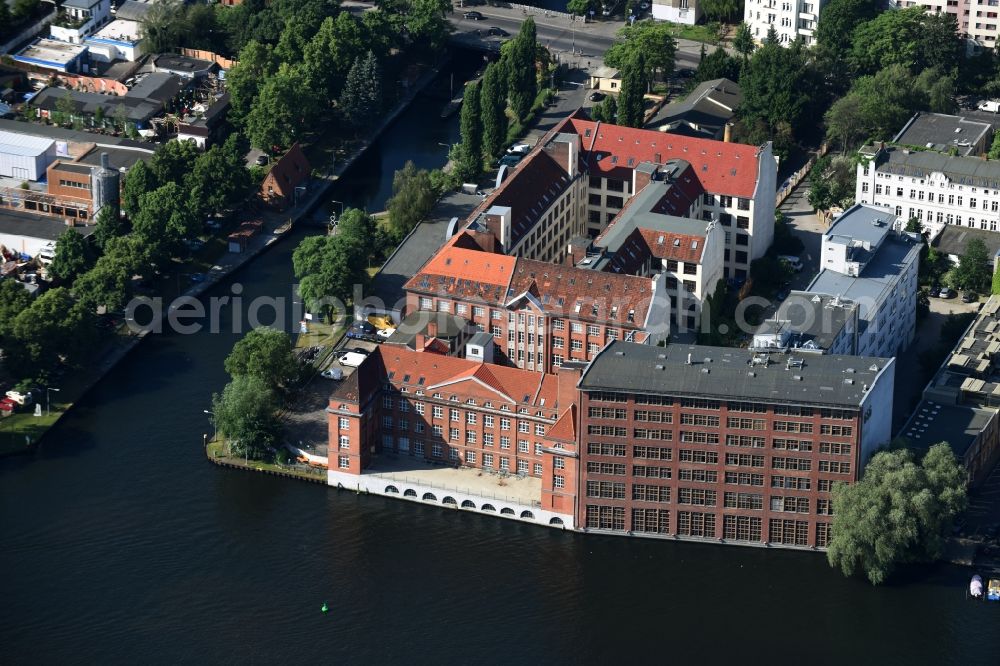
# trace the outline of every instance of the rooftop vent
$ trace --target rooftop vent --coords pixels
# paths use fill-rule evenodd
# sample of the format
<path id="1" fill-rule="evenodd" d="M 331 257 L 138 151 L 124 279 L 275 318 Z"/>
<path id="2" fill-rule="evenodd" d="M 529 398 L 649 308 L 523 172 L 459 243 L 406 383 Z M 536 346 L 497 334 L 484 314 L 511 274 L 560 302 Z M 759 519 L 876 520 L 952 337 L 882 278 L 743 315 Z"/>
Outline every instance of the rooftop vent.
<path id="1" fill-rule="evenodd" d="M 710 371 L 711 370 L 707 367 L 704 367 L 700 369 L 703 374 L 708 374 Z"/>
<path id="2" fill-rule="evenodd" d="M 803 379 L 801 375 L 793 375 L 793 377 L 792 377 L 794 381 L 802 381 L 802 379 Z"/>

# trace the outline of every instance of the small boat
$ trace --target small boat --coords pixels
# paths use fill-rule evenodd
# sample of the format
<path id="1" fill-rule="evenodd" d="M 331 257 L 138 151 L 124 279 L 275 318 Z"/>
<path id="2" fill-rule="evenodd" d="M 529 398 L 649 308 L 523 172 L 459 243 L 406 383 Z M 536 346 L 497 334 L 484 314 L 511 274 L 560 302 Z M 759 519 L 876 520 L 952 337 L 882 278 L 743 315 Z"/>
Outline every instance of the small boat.
<path id="1" fill-rule="evenodd" d="M 987 595 L 987 601 L 1000 601 L 1000 579 L 990 579 L 988 584 Z"/>
<path id="2" fill-rule="evenodd" d="M 457 97 L 448 102 L 443 109 L 440 115 L 441 119 L 446 119 L 458 111 L 462 103 L 462 97 Z"/>
<path id="3" fill-rule="evenodd" d="M 983 596 L 983 579 L 977 574 L 972 577 L 969 586 L 969 594 L 972 598 L 981 600 Z"/>

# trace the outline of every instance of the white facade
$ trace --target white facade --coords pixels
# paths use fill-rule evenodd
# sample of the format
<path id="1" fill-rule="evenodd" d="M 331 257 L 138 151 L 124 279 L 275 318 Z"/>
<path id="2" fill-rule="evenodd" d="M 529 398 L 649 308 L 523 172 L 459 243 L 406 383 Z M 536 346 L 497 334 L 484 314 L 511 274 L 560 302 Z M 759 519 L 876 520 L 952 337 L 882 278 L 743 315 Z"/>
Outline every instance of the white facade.
<path id="1" fill-rule="evenodd" d="M 879 370 L 873 385 L 869 387 L 860 407 L 861 417 L 861 447 L 860 458 L 863 467 L 877 450 L 888 445 L 892 438 L 892 423 L 895 368 L 895 358 Z"/>
<path id="2" fill-rule="evenodd" d="M 744 18 L 756 42 L 762 42 L 767 36 L 769 28 L 773 25 L 778 35 L 779 42 L 788 46 L 800 36 L 808 47 L 815 43 L 815 33 L 821 9 L 826 0 L 746 0 Z"/>
<path id="3" fill-rule="evenodd" d="M 843 214 L 824 235 L 822 242 L 821 271 L 805 291 L 851 301 L 858 305 L 858 321 L 855 354 L 861 356 L 894 357 L 908 346 L 914 337 L 916 318 L 917 277 L 921 244 L 915 234 L 907 234 L 897 230 L 897 220 L 883 209 L 857 204 Z"/>
<path id="4" fill-rule="evenodd" d="M 975 157 L 952 156 L 926 151 L 915 151 L 893 146 L 867 146 L 861 149 L 862 159 L 857 168 L 856 201 L 885 208 L 893 212 L 903 223 L 916 217 L 933 240 L 947 224 L 998 232 L 1000 214 L 1000 164 Z"/>
<path id="5" fill-rule="evenodd" d="M 44 177 L 49 164 L 56 159 L 55 140 L 0 130 L 0 177 L 4 177 L 28 181 L 37 181 Z"/>
<path id="6" fill-rule="evenodd" d="M 701 12 L 697 0 L 653 0 L 651 9 L 653 19 L 688 25 L 695 25 L 701 16 Z"/>
<path id="7" fill-rule="evenodd" d="M 103 62 L 110 62 L 117 60 L 134 61 L 143 54 L 143 44 L 140 34 L 140 24 L 134 21 L 122 20 L 114 20 L 96 33 L 84 40 L 92 59 Z"/>
<path id="8" fill-rule="evenodd" d="M 331 469 L 328 473 L 328 482 L 330 486 L 443 507 L 447 509 L 462 510 L 484 515 L 489 515 L 559 529 L 575 529 L 574 516 L 544 510 L 539 506 L 526 504 L 513 498 L 508 499 L 477 495 L 466 490 L 443 488 L 416 481 L 401 481 L 393 476 L 370 473 L 355 475 Z"/>
<path id="9" fill-rule="evenodd" d="M 50 34 L 52 38 L 72 43 L 80 43 L 88 36 L 107 23 L 110 19 L 110 0 L 65 0 L 62 6 L 60 14 L 50 28 Z"/>

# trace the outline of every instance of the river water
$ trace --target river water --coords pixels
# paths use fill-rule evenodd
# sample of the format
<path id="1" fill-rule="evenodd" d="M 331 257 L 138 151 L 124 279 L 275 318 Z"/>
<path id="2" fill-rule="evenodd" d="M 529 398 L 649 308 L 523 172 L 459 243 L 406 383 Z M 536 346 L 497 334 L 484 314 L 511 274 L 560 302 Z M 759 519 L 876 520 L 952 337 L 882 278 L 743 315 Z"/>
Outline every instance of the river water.
<path id="1" fill-rule="evenodd" d="M 204 459 L 201 434 L 211 431 L 202 411 L 227 379 L 221 363 L 237 338 L 224 310 L 220 333 L 166 334 L 148 339 L 52 430 L 32 457 L 0 459 L 0 661 L 6 663 L 382 663 L 609 663 L 642 658 L 682 664 L 766 663 L 995 664 L 1000 633 L 1000 608 L 969 602 L 962 593 L 970 572 L 945 566 L 923 569 L 890 586 L 875 588 L 831 570 L 819 554 L 577 535 L 215 467 Z M 441 165 L 456 124 L 438 122 L 439 101 L 420 99 L 391 129 L 333 197 L 381 210 L 393 170 L 410 158 L 425 166 Z M 206 295 L 232 294 L 232 283 L 242 284 L 244 303 L 256 296 L 289 296 L 292 278 L 290 254 L 306 229 L 299 230 Z"/>

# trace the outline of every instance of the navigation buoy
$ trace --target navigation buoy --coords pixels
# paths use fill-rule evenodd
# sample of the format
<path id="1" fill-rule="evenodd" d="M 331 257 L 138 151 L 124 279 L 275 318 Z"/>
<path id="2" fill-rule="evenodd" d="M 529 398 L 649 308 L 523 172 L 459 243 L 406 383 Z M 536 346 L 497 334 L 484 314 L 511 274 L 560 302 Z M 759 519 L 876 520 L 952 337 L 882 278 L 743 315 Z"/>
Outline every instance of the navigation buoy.
<path id="1" fill-rule="evenodd" d="M 326 602 L 322 603 L 321 612 L 326 613 L 329 611 L 328 606 Z"/>

